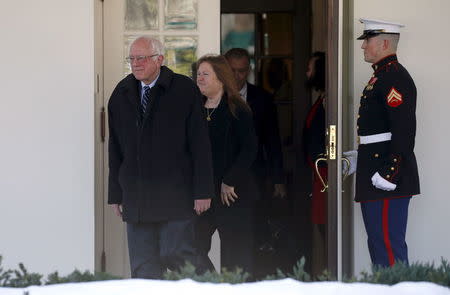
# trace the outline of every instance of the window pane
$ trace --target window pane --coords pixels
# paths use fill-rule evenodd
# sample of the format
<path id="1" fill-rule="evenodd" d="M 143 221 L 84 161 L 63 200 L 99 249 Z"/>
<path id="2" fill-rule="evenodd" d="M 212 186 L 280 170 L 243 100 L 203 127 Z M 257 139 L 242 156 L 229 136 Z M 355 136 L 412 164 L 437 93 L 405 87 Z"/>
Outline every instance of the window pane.
<path id="1" fill-rule="evenodd" d="M 126 0 L 125 28 L 126 31 L 149 30 L 158 30 L 158 0 Z"/>
<path id="2" fill-rule="evenodd" d="M 193 37 L 165 37 L 164 41 L 165 49 L 165 64 L 172 70 L 177 73 L 185 75 L 191 77 L 191 67 L 192 63 L 196 62 L 197 58 L 197 47 L 198 41 L 197 37 L 191 36 Z"/>
<path id="3" fill-rule="evenodd" d="M 188 29 L 192 30 L 197 28 L 197 22 L 198 18 L 197 11 L 197 0 L 165 0 L 165 20 L 164 29 L 176 29 L 180 30 L 184 29 Z"/>
<path id="4" fill-rule="evenodd" d="M 254 54 L 255 48 L 255 14 L 221 14 L 221 38 L 222 42 L 221 47 L 221 52 L 224 53 L 228 50 L 235 47 L 239 48 L 243 48 L 248 50 L 251 56 L 255 55 Z"/>

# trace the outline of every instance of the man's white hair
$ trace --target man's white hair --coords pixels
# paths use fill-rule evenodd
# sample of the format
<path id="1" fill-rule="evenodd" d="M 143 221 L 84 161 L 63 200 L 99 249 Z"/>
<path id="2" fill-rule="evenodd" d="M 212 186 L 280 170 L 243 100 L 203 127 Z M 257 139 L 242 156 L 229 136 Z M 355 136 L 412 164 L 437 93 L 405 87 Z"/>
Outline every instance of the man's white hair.
<path id="1" fill-rule="evenodd" d="M 130 45 L 130 48 L 136 42 L 140 40 L 143 40 L 147 42 L 149 47 L 153 49 L 154 54 L 163 55 L 164 55 L 165 51 L 163 46 L 161 42 L 157 39 L 153 37 L 149 36 L 139 36 L 141 37 L 137 37 Z"/>

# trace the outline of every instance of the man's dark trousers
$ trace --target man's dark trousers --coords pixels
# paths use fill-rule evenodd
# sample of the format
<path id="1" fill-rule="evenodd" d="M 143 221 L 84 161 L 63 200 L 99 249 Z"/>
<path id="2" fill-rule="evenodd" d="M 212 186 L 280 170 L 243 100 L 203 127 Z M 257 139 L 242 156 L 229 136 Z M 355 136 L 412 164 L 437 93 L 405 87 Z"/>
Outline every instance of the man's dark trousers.
<path id="1" fill-rule="evenodd" d="M 372 263 L 375 265 L 386 267 L 392 266 L 397 261 L 401 261 L 408 264 L 408 253 L 407 245 L 405 240 L 407 224 L 408 210 L 409 204 L 411 197 L 403 197 L 399 198 L 395 198 L 372 201 L 361 202 L 361 208 L 364 222 L 368 238 L 368 245 Z"/>
<path id="2" fill-rule="evenodd" d="M 127 223 L 127 227 L 128 243 L 130 259 L 131 273 L 132 278 L 160 279 L 167 268 L 173 270 L 183 266 L 188 261 L 195 264 L 196 255 L 194 246 L 194 218 L 187 219 L 173 220 L 160 222 L 144 223 Z"/>

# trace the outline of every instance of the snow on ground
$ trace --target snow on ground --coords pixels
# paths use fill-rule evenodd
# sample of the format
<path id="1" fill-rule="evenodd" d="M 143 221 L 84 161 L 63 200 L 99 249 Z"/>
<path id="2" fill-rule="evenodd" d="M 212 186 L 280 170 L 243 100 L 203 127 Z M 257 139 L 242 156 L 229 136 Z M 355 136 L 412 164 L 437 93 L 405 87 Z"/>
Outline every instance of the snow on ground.
<path id="1" fill-rule="evenodd" d="M 160 281 L 150 280 L 135 279 L 131 280 L 122 280 L 84 283 L 75 283 L 44 286 L 35 286 L 22 289 L 0 288 L 0 295 L 24 295 L 27 290 L 29 295 L 126 295 L 146 295 L 153 294 L 176 295 L 223 295 L 227 294 L 238 295 L 272 295 L 276 294 L 285 295 L 299 295 L 303 294 L 324 295 L 402 295 L 408 294 L 419 295 L 450 295 L 450 289 L 430 283 L 422 282 L 403 282 L 393 286 L 362 283 L 318 282 L 310 283 L 304 283 L 289 279 L 232 285 L 228 284 L 199 283 L 191 280 L 171 281 Z"/>
<path id="2" fill-rule="evenodd" d="M 24 289 L 8 288 L 1 288 L 0 286 L 0 295 L 23 295 L 24 293 Z"/>

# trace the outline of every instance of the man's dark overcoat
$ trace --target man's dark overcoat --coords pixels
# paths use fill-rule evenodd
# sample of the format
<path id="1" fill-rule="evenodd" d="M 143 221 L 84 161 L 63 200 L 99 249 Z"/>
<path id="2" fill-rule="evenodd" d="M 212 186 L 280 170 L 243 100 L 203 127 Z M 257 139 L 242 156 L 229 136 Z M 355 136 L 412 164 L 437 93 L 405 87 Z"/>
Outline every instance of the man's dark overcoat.
<path id="1" fill-rule="evenodd" d="M 155 222 L 193 217 L 194 199 L 212 198 L 214 191 L 210 141 L 200 92 L 195 84 L 187 77 L 174 73 L 163 65 L 155 86 L 151 88 L 150 100 L 145 114 L 142 114 L 140 100 L 141 83 L 131 74 L 118 83 L 110 98 L 108 109 L 109 127 L 109 204 L 122 204 L 124 222 Z"/>
<path id="2" fill-rule="evenodd" d="M 255 131 L 258 139 L 258 150 L 257 157 L 252 168 L 256 176 L 263 179 L 268 175 L 274 183 L 280 184 L 285 182 L 283 174 L 283 159 L 276 108 L 273 102 L 272 96 L 267 92 L 253 84 L 247 83 L 247 102 L 253 113 Z"/>

